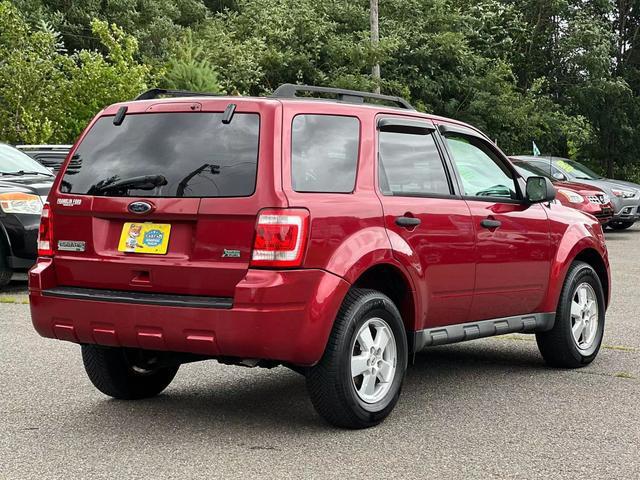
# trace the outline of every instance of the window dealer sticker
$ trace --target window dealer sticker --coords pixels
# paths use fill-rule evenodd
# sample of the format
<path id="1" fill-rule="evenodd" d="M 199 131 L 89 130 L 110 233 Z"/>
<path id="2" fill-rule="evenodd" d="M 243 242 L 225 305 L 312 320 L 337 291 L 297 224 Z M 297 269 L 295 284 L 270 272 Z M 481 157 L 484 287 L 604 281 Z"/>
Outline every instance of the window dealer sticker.
<path id="1" fill-rule="evenodd" d="M 573 172 L 575 169 L 575 168 L 566 162 L 562 160 L 561 160 L 557 162 L 557 166 L 566 172 L 569 173 Z"/>

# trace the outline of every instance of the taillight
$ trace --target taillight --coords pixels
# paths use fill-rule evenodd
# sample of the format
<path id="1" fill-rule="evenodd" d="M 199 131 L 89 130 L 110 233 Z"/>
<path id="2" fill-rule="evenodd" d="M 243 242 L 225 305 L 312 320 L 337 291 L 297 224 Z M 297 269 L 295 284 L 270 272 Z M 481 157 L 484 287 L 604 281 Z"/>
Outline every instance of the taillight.
<path id="1" fill-rule="evenodd" d="M 309 211 L 302 209 L 272 209 L 260 212 L 257 221 L 255 239 L 253 248 L 251 265 L 263 267 L 296 267 L 301 265 L 307 241 L 309 224 Z"/>
<path id="2" fill-rule="evenodd" d="M 53 256 L 53 222 L 51 209 L 49 203 L 46 203 L 42 209 L 41 218 L 38 235 L 38 256 Z"/>

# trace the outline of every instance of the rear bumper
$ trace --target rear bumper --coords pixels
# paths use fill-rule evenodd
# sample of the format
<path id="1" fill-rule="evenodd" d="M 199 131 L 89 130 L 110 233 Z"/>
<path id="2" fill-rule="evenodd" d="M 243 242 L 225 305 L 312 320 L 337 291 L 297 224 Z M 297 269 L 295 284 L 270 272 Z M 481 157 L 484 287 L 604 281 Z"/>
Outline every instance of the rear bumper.
<path id="1" fill-rule="evenodd" d="M 95 296 L 91 298 L 59 294 L 60 288 L 55 283 L 55 266 L 50 259 L 40 259 L 29 274 L 29 281 L 32 322 L 37 332 L 45 337 L 85 344 L 95 344 L 191 353 L 203 355 L 275 360 L 300 365 L 314 365 L 321 358 L 337 312 L 350 285 L 342 278 L 321 270 L 299 270 L 283 271 L 249 270 L 246 276 L 236 287 L 232 305 L 222 304 L 219 308 L 208 305 L 180 306 L 127 301 Z"/>

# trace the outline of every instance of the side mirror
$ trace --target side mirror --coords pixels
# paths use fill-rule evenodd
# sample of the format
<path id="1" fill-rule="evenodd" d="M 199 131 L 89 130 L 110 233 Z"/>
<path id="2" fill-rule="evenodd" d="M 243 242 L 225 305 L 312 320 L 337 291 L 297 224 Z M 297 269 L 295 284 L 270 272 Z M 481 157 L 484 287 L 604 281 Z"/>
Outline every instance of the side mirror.
<path id="1" fill-rule="evenodd" d="M 527 179 L 526 186 L 526 198 L 527 202 L 532 204 L 537 203 L 545 203 L 554 200 L 556 196 L 556 191 L 551 181 L 545 177 L 540 177 L 532 176 Z"/>
<path id="2" fill-rule="evenodd" d="M 567 179 L 567 178 L 563 173 L 559 172 L 554 172 L 553 175 L 554 178 L 561 181 L 566 181 Z"/>

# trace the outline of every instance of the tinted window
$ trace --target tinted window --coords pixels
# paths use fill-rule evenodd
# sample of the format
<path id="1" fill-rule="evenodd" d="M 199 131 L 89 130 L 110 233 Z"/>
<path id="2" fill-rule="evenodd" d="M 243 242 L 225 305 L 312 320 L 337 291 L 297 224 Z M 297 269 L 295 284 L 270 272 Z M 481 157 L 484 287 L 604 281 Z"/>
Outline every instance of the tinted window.
<path id="1" fill-rule="evenodd" d="M 359 122 L 357 118 L 322 115 L 299 115 L 294 118 L 292 126 L 292 183 L 294 191 L 305 192 L 321 192 L 348 193 L 353 191 L 355 184 L 357 161 L 359 146 Z"/>
<path id="2" fill-rule="evenodd" d="M 63 192 L 98 195 L 118 196 L 173 197 L 235 197 L 251 195 L 255 189 L 258 153 L 259 118 L 257 114 L 236 114 L 229 125 L 222 124 L 222 113 L 157 113 L 149 114 L 127 115 L 120 126 L 113 126 L 113 116 L 99 119 L 80 145 L 71 164 L 65 172 L 61 188 Z M 141 177 L 151 176 L 151 181 L 142 181 Z"/>
<path id="3" fill-rule="evenodd" d="M 513 199 L 518 198 L 514 180 L 510 171 L 481 140 L 470 137 L 456 135 L 447 137 L 447 143 L 452 154 L 462 181 L 465 196 L 506 198 Z"/>
<path id="4" fill-rule="evenodd" d="M 445 169 L 441 157 L 431 134 L 411 134 L 381 131 L 379 135 L 379 181 L 381 191 L 386 195 L 409 196 L 413 195 L 417 196 L 433 194 L 440 195 L 447 195 L 451 193 Z"/>
<path id="5" fill-rule="evenodd" d="M 544 171 L 551 175 L 555 179 L 567 179 L 567 172 L 564 172 L 555 166 L 551 165 L 549 162 L 539 161 L 531 161 L 530 164 L 533 165 L 539 169 Z"/>

